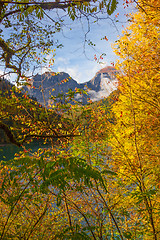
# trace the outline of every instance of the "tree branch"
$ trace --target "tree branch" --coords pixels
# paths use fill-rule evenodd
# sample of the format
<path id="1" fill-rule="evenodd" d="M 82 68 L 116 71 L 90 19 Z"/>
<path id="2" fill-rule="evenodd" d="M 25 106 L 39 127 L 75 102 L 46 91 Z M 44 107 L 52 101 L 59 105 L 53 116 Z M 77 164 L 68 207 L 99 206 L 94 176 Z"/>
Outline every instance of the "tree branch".
<path id="1" fill-rule="evenodd" d="M 15 136 L 12 132 L 10 128 L 5 124 L 1 122 L 0 123 L 0 129 L 3 129 L 10 141 L 12 143 L 18 146 L 19 148 L 21 145 L 22 144 L 18 141 L 17 140 Z"/>
<path id="2" fill-rule="evenodd" d="M 1 23 L 3 19 L 11 15 L 16 13 L 21 12 L 21 9 L 16 9 L 18 10 L 11 11 L 3 15 L 5 16 L 2 16 L 1 14 L 0 19 L 0 23 Z M 28 6 L 27 8 L 24 8 L 24 10 L 27 10 Z M 0 4 L 1 4 L 1 3 L 0 2 Z"/>
<path id="3" fill-rule="evenodd" d="M 57 8 L 63 9 L 75 4 L 78 3 L 90 2 L 92 0 L 86 0 L 82 1 L 80 0 L 76 0 L 72 2 L 70 1 L 54 2 L 21 2 L 5 1 L 1 1 L 1 4 L 7 3 L 8 4 L 23 5 L 31 5 L 40 6 L 41 8 L 46 10 Z"/>
<path id="4" fill-rule="evenodd" d="M 82 136 L 80 135 L 71 134 L 61 135 L 45 135 L 31 134 L 25 135 L 25 137 L 21 140 L 18 141 L 12 131 L 9 126 L 8 126 L 4 123 L 0 122 L 0 129 L 4 130 L 4 131 L 9 139 L 11 143 L 12 143 L 18 146 L 18 147 L 22 146 L 24 142 L 28 139 L 37 138 L 49 138 L 56 139 L 69 138 L 78 136 Z"/>

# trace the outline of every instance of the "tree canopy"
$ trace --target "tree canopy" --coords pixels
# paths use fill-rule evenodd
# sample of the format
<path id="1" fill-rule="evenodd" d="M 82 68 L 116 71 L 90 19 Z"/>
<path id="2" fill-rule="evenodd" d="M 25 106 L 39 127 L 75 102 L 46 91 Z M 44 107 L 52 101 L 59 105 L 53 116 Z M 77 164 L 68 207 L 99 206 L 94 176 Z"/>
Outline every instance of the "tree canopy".
<path id="1" fill-rule="evenodd" d="M 114 46 L 115 51 L 119 59 L 116 65 L 118 71 L 117 78 L 119 82 L 118 90 L 110 95 L 108 99 L 99 102 L 89 103 L 84 106 L 74 98 L 76 93 L 70 90 L 66 96 L 60 95 L 55 104 L 48 109 L 44 102 L 43 106 L 23 93 L 17 87 L 8 88 L 6 92 L 1 92 L 0 99 L 0 127 L 6 128 L 6 133 L 11 134 L 12 142 L 23 146 L 22 150 L 10 161 L 0 161 L 0 239 L 50 239 L 65 239 L 124 240 L 128 239 L 135 240 L 158 240 L 160 236 L 160 157 L 159 147 L 160 105 L 159 92 L 160 86 L 159 55 L 159 22 L 160 16 L 159 7 L 156 0 L 137 1 L 138 11 L 130 16 L 131 22 Z M 38 138 L 43 144 L 49 143 L 33 151 L 23 143 L 32 141 Z M 6 40 L 8 48 L 13 49 L 13 43 Z M 74 90 L 81 94 L 81 89 Z M 15 59 L 12 54 L 11 63 Z M 12 11 L 19 10 L 16 6 Z M 43 83 L 41 87 L 43 92 Z"/>

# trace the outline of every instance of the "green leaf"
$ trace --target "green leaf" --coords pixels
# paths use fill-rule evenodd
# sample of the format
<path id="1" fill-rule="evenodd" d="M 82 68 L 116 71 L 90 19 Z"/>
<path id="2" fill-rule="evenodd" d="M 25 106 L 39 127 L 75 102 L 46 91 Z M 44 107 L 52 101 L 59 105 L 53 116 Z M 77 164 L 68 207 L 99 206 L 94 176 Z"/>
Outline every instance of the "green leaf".
<path id="1" fill-rule="evenodd" d="M 107 174 L 116 175 L 118 174 L 108 169 L 106 169 L 101 171 L 102 174 Z"/>
<path id="2" fill-rule="evenodd" d="M 131 239 L 132 237 L 132 236 L 131 232 L 127 231 L 125 232 L 123 232 L 124 237 L 127 239 Z"/>
<path id="3" fill-rule="evenodd" d="M 115 0 L 109 0 L 109 2 L 107 6 L 107 13 L 110 15 L 116 10 L 118 2 Z"/>

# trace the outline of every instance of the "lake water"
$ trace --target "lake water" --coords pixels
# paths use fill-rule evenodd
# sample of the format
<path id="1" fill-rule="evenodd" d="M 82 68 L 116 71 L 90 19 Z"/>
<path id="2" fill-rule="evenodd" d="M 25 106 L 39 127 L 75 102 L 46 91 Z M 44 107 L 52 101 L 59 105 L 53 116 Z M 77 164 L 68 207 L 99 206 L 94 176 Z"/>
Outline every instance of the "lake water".
<path id="1" fill-rule="evenodd" d="M 19 147 L 13 144 L 2 144 L 4 145 L 0 145 L 0 160 L 5 160 L 7 161 L 14 158 L 15 153 L 19 153 L 18 152 L 23 150 L 23 148 L 21 147 Z M 51 146 L 49 144 L 45 144 L 45 145 L 40 142 L 33 142 L 25 146 L 27 150 L 28 148 L 32 149 L 33 152 L 38 150 L 38 148 L 46 148 Z"/>

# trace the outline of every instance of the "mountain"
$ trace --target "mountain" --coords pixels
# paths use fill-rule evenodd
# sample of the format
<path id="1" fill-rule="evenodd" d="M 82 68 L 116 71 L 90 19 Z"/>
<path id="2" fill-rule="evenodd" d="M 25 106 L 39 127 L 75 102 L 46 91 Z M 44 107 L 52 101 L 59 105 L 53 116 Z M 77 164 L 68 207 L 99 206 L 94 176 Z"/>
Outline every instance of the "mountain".
<path id="1" fill-rule="evenodd" d="M 95 76 L 90 81 L 86 83 L 87 87 L 90 89 L 89 94 L 90 99 L 93 101 L 97 101 L 104 98 L 109 96 L 111 92 L 112 92 L 117 89 L 117 82 L 118 84 L 116 77 L 117 73 L 118 73 L 116 69 L 115 68 L 111 66 L 108 66 L 104 68 L 97 72 Z"/>
<path id="2" fill-rule="evenodd" d="M 104 68 L 97 72 L 93 79 L 87 82 L 83 83 L 79 83 L 69 76 L 69 74 L 62 72 L 56 74 L 52 72 L 47 72 L 41 75 L 38 74 L 31 80 L 30 85 L 32 86 L 27 86 L 23 87 L 23 90 L 29 94 L 27 95 L 29 95 L 36 98 L 39 103 L 44 104 L 44 99 L 46 103 L 46 104 L 50 104 L 51 100 L 51 96 L 56 96 L 61 93 L 66 94 L 70 88 L 74 91 L 77 88 L 88 91 L 88 95 L 80 94 L 78 93 L 75 98 L 85 104 L 87 103 L 87 99 L 89 99 L 93 101 L 96 101 L 109 96 L 110 93 L 115 90 L 117 85 L 117 81 L 116 77 L 117 71 L 114 67 L 108 66 Z"/>

